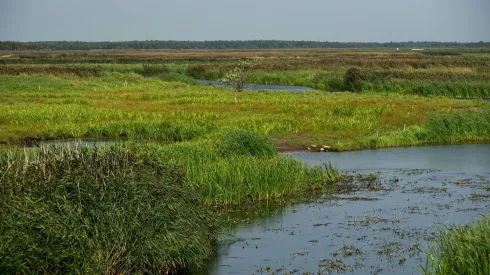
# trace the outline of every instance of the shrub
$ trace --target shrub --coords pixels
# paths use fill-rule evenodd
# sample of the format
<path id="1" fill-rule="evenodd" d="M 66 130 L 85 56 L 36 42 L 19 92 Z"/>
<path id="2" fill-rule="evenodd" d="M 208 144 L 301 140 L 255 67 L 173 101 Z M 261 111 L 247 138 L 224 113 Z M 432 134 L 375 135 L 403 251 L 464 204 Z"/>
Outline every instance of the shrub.
<path id="1" fill-rule="evenodd" d="M 188 66 L 187 73 L 188 75 L 197 79 L 201 79 L 205 73 L 206 72 L 206 68 L 204 66 L 198 65 Z"/>
<path id="2" fill-rule="evenodd" d="M 344 84 L 346 89 L 353 92 L 361 92 L 363 88 L 364 76 L 363 72 L 360 68 L 356 67 L 350 67 L 346 72 L 344 78 Z"/>
<path id="3" fill-rule="evenodd" d="M 224 71 L 223 70 L 212 66 L 202 65 L 192 65 L 187 68 L 187 75 L 188 75 L 196 79 L 212 79 L 217 80 L 223 77 L 224 73 Z"/>
<path id="4" fill-rule="evenodd" d="M 158 75 L 165 74 L 170 72 L 170 70 L 167 65 L 163 64 L 157 65 L 156 63 L 155 65 L 151 64 L 144 64 L 143 67 L 143 75 L 149 76 L 153 76 Z"/>
<path id="5" fill-rule="evenodd" d="M 229 129 L 220 133 L 216 143 L 215 144 L 220 155 L 225 157 L 228 156 L 273 156 L 277 154 L 277 146 L 269 139 L 267 137 L 240 129 Z"/>

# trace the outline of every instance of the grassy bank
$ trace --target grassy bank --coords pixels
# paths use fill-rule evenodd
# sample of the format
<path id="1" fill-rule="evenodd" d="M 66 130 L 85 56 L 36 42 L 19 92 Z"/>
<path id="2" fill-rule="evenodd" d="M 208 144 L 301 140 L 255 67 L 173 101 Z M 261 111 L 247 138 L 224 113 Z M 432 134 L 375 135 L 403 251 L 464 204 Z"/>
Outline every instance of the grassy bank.
<path id="1" fill-rule="evenodd" d="M 463 274 L 490 274 L 490 217 L 487 216 L 480 219 L 474 223 L 466 226 L 450 228 L 440 236 L 436 247 L 427 255 L 427 264 L 423 274 L 446 274 L 450 275 Z"/>

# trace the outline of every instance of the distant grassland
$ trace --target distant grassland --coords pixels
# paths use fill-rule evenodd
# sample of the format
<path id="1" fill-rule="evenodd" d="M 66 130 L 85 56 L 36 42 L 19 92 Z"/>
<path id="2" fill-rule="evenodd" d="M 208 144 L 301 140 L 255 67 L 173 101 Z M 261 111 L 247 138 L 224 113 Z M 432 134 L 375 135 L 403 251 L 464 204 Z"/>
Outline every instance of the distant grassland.
<path id="1" fill-rule="evenodd" d="M 331 91 L 344 91 L 350 89 L 344 82 L 345 72 L 352 67 L 357 67 L 361 70 L 362 90 L 373 92 L 409 94 L 425 96 L 439 96 L 469 98 L 490 98 L 490 49 L 433 49 L 415 52 L 408 49 L 384 49 L 354 49 L 346 50 L 334 49 L 316 50 L 204 51 L 73 51 L 5 52 L 4 58 L 0 58 L 0 75 L 57 75 L 68 74 L 84 77 L 97 76 L 105 72 L 134 73 L 149 76 L 159 75 L 166 80 L 171 80 L 192 83 L 194 78 L 219 80 L 228 71 L 234 68 L 240 60 L 248 60 L 252 65 L 249 69 L 249 82 L 267 84 L 298 85 Z"/>
<path id="2" fill-rule="evenodd" d="M 321 91 L 303 93 L 283 92 L 247 91 L 240 94 L 238 104 L 234 102 L 231 89 L 195 84 L 165 81 L 158 78 L 146 79 L 136 74 L 107 73 L 102 77 L 81 78 L 76 76 L 54 77 L 48 76 L 0 77 L 2 89 L 0 93 L 0 143 L 20 144 L 24 141 L 35 139 L 80 138 L 153 140 L 167 142 L 176 142 L 203 139 L 225 127 L 236 127 L 268 136 L 274 139 L 281 149 L 305 149 L 312 144 L 328 145 L 337 150 L 344 150 L 425 144 L 488 140 L 490 136 L 485 119 L 489 118 L 488 103 L 481 101 L 464 101 L 441 98 L 430 98 L 387 93 L 328 93 Z M 465 127 L 476 127 L 479 131 L 466 132 Z M 430 121 L 441 121 L 439 128 L 437 124 Z"/>
<path id="3" fill-rule="evenodd" d="M 484 49 L 435 49 L 415 53 L 408 49 L 364 50 L 331 50 L 211 51 L 120 51 L 4 52 L 0 67 L 0 142 L 4 144 L 20 144 L 26 140 L 69 138 L 130 139 L 176 142 L 204 139 L 226 127 L 237 127 L 271 137 L 283 149 L 304 149 L 313 144 L 329 145 L 337 150 L 488 140 L 488 104 L 482 101 L 459 101 L 446 98 L 490 98 L 490 53 Z M 315 87 L 320 90 L 307 93 L 248 91 L 240 93 L 238 104 L 233 101 L 230 89 L 202 85 L 195 79 L 219 79 L 240 60 L 248 60 L 251 65 L 247 72 L 249 83 L 278 84 Z M 345 93 L 350 87 L 346 81 L 346 71 L 354 67 L 358 71 L 356 86 L 361 88 L 361 93 Z M 324 91 L 342 91 L 337 93 L 328 93 Z M 149 80 L 142 76 L 153 76 Z"/>

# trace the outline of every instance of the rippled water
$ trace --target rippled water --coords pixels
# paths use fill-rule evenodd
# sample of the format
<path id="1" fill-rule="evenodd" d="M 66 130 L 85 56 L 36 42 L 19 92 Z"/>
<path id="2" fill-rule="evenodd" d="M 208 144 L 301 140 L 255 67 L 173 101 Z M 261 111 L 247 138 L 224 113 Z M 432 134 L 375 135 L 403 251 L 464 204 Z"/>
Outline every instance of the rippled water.
<path id="1" fill-rule="evenodd" d="M 307 87 L 298 86 L 278 85 L 255 84 L 246 84 L 244 89 L 253 90 L 258 90 L 279 91 L 284 91 L 301 92 L 305 92 L 314 90 L 314 89 Z M 227 85 L 221 82 L 212 80 L 199 80 L 202 84 L 209 85 L 213 85 L 223 87 L 228 87 Z"/>
<path id="2" fill-rule="evenodd" d="M 111 145 L 117 144 L 120 142 L 102 141 L 53 141 L 51 142 L 43 142 L 35 145 L 34 147 L 45 146 L 66 147 L 97 147 Z"/>
<path id="3" fill-rule="evenodd" d="M 237 237 L 238 241 L 221 245 L 218 257 L 211 261 L 204 274 L 283 274 L 292 271 L 302 274 L 306 272 L 325 274 L 335 273 L 362 274 L 419 274 L 421 266 L 425 264 L 425 253 L 429 244 L 438 233 L 436 226 L 469 223 L 480 215 L 489 214 L 490 174 L 490 145 L 486 144 L 402 148 L 333 153 L 290 153 L 310 165 L 329 161 L 342 170 L 364 174 L 375 173 L 379 178 L 382 189 L 327 196 L 308 202 L 281 208 L 265 207 L 261 217 L 248 216 L 249 221 L 240 223 L 229 229 L 229 233 Z"/>

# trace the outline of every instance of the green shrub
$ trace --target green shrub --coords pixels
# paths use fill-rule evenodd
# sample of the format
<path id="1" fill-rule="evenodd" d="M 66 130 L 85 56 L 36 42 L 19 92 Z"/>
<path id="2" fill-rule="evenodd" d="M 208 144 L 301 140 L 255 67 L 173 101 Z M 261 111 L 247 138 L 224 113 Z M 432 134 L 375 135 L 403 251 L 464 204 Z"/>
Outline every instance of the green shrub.
<path id="1" fill-rule="evenodd" d="M 150 76 L 154 76 L 169 73 L 170 71 L 169 67 L 167 65 L 163 64 L 144 64 L 143 67 L 143 75 Z"/>
<path id="2" fill-rule="evenodd" d="M 205 67 L 201 65 L 193 65 L 188 67 L 187 72 L 188 75 L 197 79 L 202 79 L 206 71 L 206 67 Z"/>
<path id="3" fill-rule="evenodd" d="M 215 145 L 220 155 L 224 157 L 231 156 L 273 156 L 277 154 L 277 147 L 271 140 L 264 136 L 258 134 L 235 128 L 226 130 L 220 133 Z"/>
<path id="4" fill-rule="evenodd" d="M 216 80 L 221 79 L 224 75 L 224 71 L 218 68 L 210 68 L 209 66 L 201 65 L 192 65 L 187 68 L 187 75 L 192 77 L 196 79 L 209 79 Z"/>
<path id="5" fill-rule="evenodd" d="M 344 78 L 344 84 L 346 89 L 353 92 L 361 92 L 363 89 L 364 76 L 363 72 L 360 68 L 356 67 L 350 67 L 346 72 Z"/>
<path id="6" fill-rule="evenodd" d="M 147 156 L 134 153 L 120 147 L 110 147 L 106 149 L 59 148 L 41 148 L 39 152 L 28 152 L 22 155 L 13 151 L 0 154 L 0 274 L 32 273 L 37 274 L 95 274 L 166 273 L 185 268 L 198 268 L 213 251 L 216 228 L 216 222 L 210 210 L 206 208 L 200 194 L 183 185 L 183 176 L 175 166 L 157 163 Z"/>

